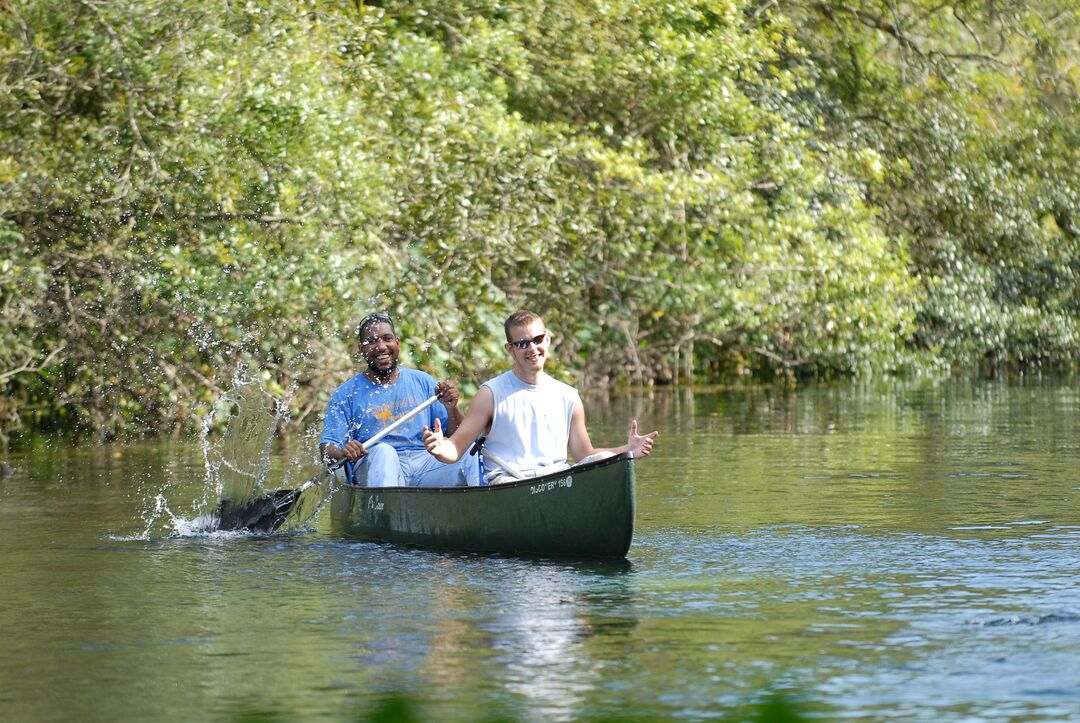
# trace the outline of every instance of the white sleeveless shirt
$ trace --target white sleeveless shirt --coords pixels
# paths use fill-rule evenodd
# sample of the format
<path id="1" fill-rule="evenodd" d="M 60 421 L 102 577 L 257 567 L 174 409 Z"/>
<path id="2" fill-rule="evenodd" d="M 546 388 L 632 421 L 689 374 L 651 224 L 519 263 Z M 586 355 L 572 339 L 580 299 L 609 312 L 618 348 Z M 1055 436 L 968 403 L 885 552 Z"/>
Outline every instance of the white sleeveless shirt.
<path id="1" fill-rule="evenodd" d="M 574 406 L 579 402 L 578 392 L 572 387 L 541 372 L 537 385 L 531 385 L 518 378 L 511 369 L 483 384 L 491 390 L 494 402 L 491 426 L 485 446 L 493 454 L 511 464 L 526 468 L 567 465 L 567 450 Z"/>

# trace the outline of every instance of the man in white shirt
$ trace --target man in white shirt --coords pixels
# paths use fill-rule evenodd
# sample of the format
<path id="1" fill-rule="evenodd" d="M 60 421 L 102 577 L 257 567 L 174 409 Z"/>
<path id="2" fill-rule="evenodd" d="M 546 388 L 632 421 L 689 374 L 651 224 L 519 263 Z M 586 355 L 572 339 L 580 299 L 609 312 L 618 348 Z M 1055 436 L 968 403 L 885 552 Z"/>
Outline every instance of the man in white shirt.
<path id="1" fill-rule="evenodd" d="M 444 463 L 452 463 L 460 459 L 479 435 L 486 434 L 485 450 L 506 469 L 495 469 L 484 476 L 488 482 L 504 481 L 507 474 L 513 477 L 530 477 L 566 468 L 568 464 L 567 451 L 577 464 L 630 451 L 636 459 L 649 456 L 657 432 L 638 435 L 636 419 L 631 422 L 627 444 L 612 448 L 594 448 L 586 429 L 584 408 L 575 389 L 549 376 L 543 371 L 551 341 L 541 316 L 524 310 L 511 315 L 504 324 L 506 347 L 513 360 L 512 369 L 486 382 L 476 394 L 465 417 L 449 437 L 444 436 L 440 421 L 436 420 L 432 429 L 424 428 L 423 439 L 428 452 Z"/>

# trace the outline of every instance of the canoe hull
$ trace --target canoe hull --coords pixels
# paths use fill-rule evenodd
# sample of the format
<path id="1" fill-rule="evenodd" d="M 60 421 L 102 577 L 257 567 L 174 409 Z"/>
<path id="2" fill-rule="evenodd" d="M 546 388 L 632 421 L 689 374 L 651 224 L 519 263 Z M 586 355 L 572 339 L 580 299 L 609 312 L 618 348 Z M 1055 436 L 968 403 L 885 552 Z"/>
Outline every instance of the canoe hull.
<path id="1" fill-rule="evenodd" d="M 636 501 L 634 462 L 628 454 L 538 478 L 492 486 L 427 489 L 405 487 L 387 488 L 339 487 L 331 500 L 331 522 L 334 533 L 355 539 L 384 541 L 438 549 L 591 558 L 624 557 L 632 541 Z"/>

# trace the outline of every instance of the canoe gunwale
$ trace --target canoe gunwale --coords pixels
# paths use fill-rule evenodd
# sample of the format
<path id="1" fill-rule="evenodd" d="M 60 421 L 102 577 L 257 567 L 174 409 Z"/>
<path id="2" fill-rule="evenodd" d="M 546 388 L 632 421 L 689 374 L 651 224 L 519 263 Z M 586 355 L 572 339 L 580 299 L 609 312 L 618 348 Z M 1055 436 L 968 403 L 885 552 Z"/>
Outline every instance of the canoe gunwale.
<path id="1" fill-rule="evenodd" d="M 563 478 L 569 475 L 576 475 L 616 463 L 633 459 L 631 452 L 625 452 L 618 455 L 581 465 L 576 465 L 543 475 L 534 477 L 491 485 L 444 487 L 426 487 L 404 486 L 372 487 L 350 484 L 342 484 L 338 487 L 373 493 L 381 493 L 390 492 L 397 493 L 418 494 L 475 493 L 481 491 L 493 491 L 533 485 L 547 481 Z"/>

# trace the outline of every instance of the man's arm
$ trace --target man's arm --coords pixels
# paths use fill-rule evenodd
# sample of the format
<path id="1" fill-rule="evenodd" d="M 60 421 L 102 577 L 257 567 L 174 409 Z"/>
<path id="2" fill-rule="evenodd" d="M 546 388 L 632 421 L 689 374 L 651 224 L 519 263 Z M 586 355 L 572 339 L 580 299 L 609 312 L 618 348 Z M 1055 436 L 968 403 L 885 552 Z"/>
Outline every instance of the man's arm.
<path id="1" fill-rule="evenodd" d="M 645 458 L 651 454 L 653 441 L 659 432 L 654 431 L 644 435 L 638 434 L 637 420 L 632 420 L 626 444 L 611 448 L 594 448 L 589 437 L 585 423 L 585 412 L 582 404 L 579 399 L 575 404 L 572 416 L 568 448 L 575 462 L 599 452 L 609 452 L 615 456 L 624 452 L 632 452 L 635 459 Z"/>
<path id="2" fill-rule="evenodd" d="M 367 451 L 359 441 L 349 439 L 352 422 L 339 389 L 333 395 L 327 405 L 324 415 L 323 431 L 319 449 L 324 460 L 328 458 L 339 461 L 344 458 L 354 461 L 366 455 Z M 336 441 L 344 439 L 344 443 Z"/>
<path id="3" fill-rule="evenodd" d="M 448 421 L 447 428 L 445 431 L 445 435 L 452 435 L 463 420 L 464 416 L 458 405 L 459 399 L 459 393 L 453 383 L 447 380 L 439 383 L 435 387 L 435 393 L 447 411 Z"/>
<path id="4" fill-rule="evenodd" d="M 476 438 L 482 434 L 490 425 L 492 418 L 494 403 L 492 391 L 484 385 L 477 393 L 470 404 L 469 409 L 450 436 L 445 436 L 441 428 L 441 423 L 436 420 L 434 429 L 424 428 L 423 439 L 428 452 L 444 463 L 455 463 L 465 454 Z"/>
<path id="5" fill-rule="evenodd" d="M 367 451 L 363 444 L 356 440 L 349 440 L 342 448 L 332 443 L 325 443 L 319 447 L 324 459 L 328 458 L 339 461 L 345 457 L 354 462 L 367 455 Z"/>
<path id="6" fill-rule="evenodd" d="M 583 459 L 599 451 L 593 447 L 585 423 L 585 414 L 583 405 L 579 399 L 575 403 L 572 415 L 568 445 L 569 452 L 575 462 Z"/>

